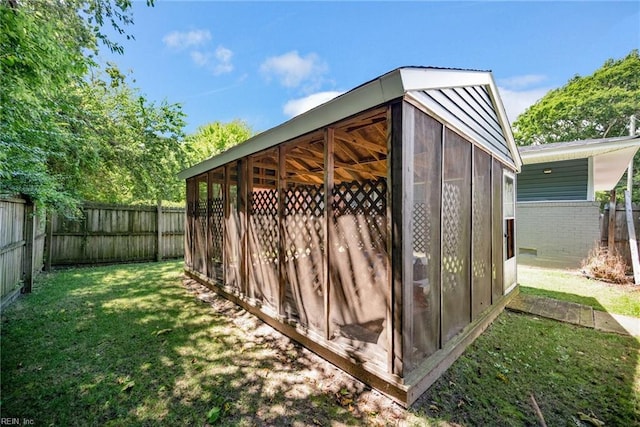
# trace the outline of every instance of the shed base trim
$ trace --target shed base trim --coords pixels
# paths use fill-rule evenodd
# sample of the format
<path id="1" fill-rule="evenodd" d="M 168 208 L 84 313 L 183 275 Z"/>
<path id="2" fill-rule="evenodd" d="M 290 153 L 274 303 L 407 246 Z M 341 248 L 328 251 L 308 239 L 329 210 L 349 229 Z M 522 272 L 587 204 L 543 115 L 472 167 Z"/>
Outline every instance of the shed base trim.
<path id="1" fill-rule="evenodd" d="M 404 406 L 409 406 L 419 398 L 462 354 L 465 350 L 492 323 L 499 314 L 503 312 L 506 306 L 515 296 L 519 294 L 519 287 L 515 286 L 510 292 L 502 297 L 485 311 L 473 322 L 466 327 L 455 337 L 447 343 L 444 347 L 433 354 L 418 368 L 406 378 L 405 384 L 408 388 L 407 395 L 407 404 Z"/>

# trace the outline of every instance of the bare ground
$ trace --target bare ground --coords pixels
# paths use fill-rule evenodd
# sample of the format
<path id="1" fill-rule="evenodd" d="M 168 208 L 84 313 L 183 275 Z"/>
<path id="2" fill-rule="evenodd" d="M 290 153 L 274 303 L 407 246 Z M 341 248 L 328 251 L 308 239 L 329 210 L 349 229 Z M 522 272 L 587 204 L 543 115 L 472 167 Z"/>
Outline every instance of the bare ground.
<path id="1" fill-rule="evenodd" d="M 273 369 L 263 369 L 256 365 L 256 369 L 247 375 L 254 375 L 261 383 L 262 396 L 254 396 L 256 407 L 255 418 L 251 421 L 258 425 L 269 425 L 277 422 L 280 426 L 283 421 L 297 419 L 290 425 L 317 425 L 326 426 L 359 425 L 404 425 L 410 422 L 407 418 L 413 418 L 406 410 L 389 398 L 371 388 L 274 329 L 240 307 L 222 297 L 196 281 L 186 278 L 183 283 L 190 293 L 203 302 L 210 305 L 214 311 L 228 319 L 224 333 L 241 335 L 243 342 L 237 353 L 242 354 L 245 350 L 258 346 L 264 348 L 274 360 Z M 322 409 L 309 403 L 317 399 L 317 395 L 323 395 L 336 405 L 336 410 L 326 408 Z M 301 413 L 306 415 L 307 423 L 299 423 Z M 284 383 L 288 386 L 285 393 L 277 393 Z"/>

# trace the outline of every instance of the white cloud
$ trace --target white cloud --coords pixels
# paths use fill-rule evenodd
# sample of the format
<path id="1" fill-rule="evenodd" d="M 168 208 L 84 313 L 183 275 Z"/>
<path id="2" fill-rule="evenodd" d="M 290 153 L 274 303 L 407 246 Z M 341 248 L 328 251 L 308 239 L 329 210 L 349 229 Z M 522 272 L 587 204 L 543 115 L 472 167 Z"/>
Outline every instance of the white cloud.
<path id="1" fill-rule="evenodd" d="M 521 91 L 507 89 L 503 87 L 498 87 L 499 92 L 509 119 L 512 124 L 520 114 L 524 112 L 527 108 L 543 97 L 551 88 L 546 87 L 527 90 L 519 90 Z"/>
<path id="2" fill-rule="evenodd" d="M 537 74 L 528 74 L 526 75 L 514 76 L 501 79 L 498 79 L 498 89 L 510 122 L 515 121 L 519 115 L 545 95 L 551 88 L 547 85 L 541 85 L 547 78 L 546 76 Z"/>
<path id="3" fill-rule="evenodd" d="M 283 109 L 284 114 L 290 117 L 293 117 L 303 113 L 336 97 L 342 94 L 344 92 L 334 91 L 326 91 L 324 92 L 320 92 L 301 98 L 288 101 L 284 106 Z"/>
<path id="4" fill-rule="evenodd" d="M 185 32 L 173 31 L 163 37 L 163 41 L 166 46 L 173 49 L 180 50 L 190 47 L 201 46 L 211 40 L 211 34 L 208 30 L 201 29 L 197 30 L 193 30 Z"/>
<path id="5" fill-rule="evenodd" d="M 282 55 L 267 58 L 261 65 L 260 71 L 269 77 L 274 76 L 278 79 L 283 86 L 292 88 L 300 86 L 304 82 L 316 83 L 320 81 L 320 76 L 327 71 L 327 66 L 315 53 L 311 53 L 302 58 L 297 51 L 292 51 Z"/>
<path id="6" fill-rule="evenodd" d="M 211 59 L 211 55 L 212 54 L 199 51 L 191 51 L 190 54 L 191 58 L 196 65 L 200 66 L 204 66 L 208 64 Z"/>
<path id="7" fill-rule="evenodd" d="M 231 61 L 233 54 L 231 50 L 220 45 L 214 52 L 206 52 L 195 50 L 190 52 L 191 59 L 197 66 L 208 68 L 215 76 L 233 71 L 234 67 Z"/>
<path id="8" fill-rule="evenodd" d="M 498 80 L 499 85 L 512 90 L 521 89 L 537 85 L 546 80 L 546 76 L 542 75 L 534 74 L 530 74 L 528 75 L 516 76 Z"/>
<path id="9" fill-rule="evenodd" d="M 231 61 L 233 54 L 231 50 L 226 48 L 220 45 L 215 52 L 215 57 L 217 61 L 213 68 L 214 75 L 217 75 L 231 72 L 234 68 Z"/>

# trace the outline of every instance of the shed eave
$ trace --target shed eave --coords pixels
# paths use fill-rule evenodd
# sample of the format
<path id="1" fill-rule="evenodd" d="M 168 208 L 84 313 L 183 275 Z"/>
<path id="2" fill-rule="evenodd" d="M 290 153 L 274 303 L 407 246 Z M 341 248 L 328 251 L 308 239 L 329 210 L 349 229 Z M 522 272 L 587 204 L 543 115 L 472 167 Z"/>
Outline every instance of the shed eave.
<path id="1" fill-rule="evenodd" d="M 487 88 L 490 97 L 507 146 L 513 159 L 511 166 L 515 168 L 516 172 L 520 172 L 522 165 L 522 159 L 513 135 L 510 123 L 493 77 L 490 71 L 485 71 L 450 69 L 417 68 L 401 68 L 404 92 L 406 93 L 426 91 L 434 89 L 441 89 L 482 86 Z"/>
<path id="2" fill-rule="evenodd" d="M 179 173 L 178 178 L 185 179 L 198 175 L 227 163 L 274 146 L 316 130 L 345 118 L 392 100 L 403 96 L 404 92 L 399 68 L 360 86 L 323 104 L 293 118 L 275 127 L 261 133 L 236 146 L 220 154 L 195 165 Z"/>
<path id="3" fill-rule="evenodd" d="M 492 83 L 491 74 L 489 71 L 484 71 L 451 69 L 407 67 L 399 69 L 402 79 L 403 88 L 405 92 L 424 90 L 450 88 L 455 87 L 488 85 Z"/>
<path id="4" fill-rule="evenodd" d="M 523 162 L 516 144 L 508 117 L 497 87 L 492 75 L 488 73 L 488 77 L 490 81 L 488 84 L 490 94 L 492 98 L 494 105 L 497 109 L 497 115 L 504 133 L 508 147 L 512 154 L 515 165 L 516 172 L 520 173 Z"/>
<path id="5" fill-rule="evenodd" d="M 246 156 L 269 148 L 329 125 L 345 118 L 395 99 L 401 98 L 409 91 L 480 85 L 488 87 L 509 148 L 512 154 L 517 172 L 522 164 L 501 99 L 490 71 L 483 71 L 421 67 L 405 67 L 396 69 L 359 86 L 325 103 L 257 135 L 230 149 L 182 171 L 177 175 L 181 179 L 187 179 Z"/>

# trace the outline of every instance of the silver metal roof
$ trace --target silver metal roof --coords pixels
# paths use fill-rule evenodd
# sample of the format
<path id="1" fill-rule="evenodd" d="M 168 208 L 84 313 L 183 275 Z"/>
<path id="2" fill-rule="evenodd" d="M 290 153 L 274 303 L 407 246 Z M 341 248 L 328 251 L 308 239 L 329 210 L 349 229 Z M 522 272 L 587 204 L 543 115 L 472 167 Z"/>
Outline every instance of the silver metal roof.
<path id="1" fill-rule="evenodd" d="M 329 101 L 264 132 L 260 133 L 244 142 L 220 154 L 195 165 L 181 172 L 178 176 L 183 179 L 192 177 L 248 155 L 258 152 L 324 127 L 355 114 L 404 96 L 409 92 L 476 86 L 482 86 L 487 88 L 500 126 L 514 166 L 518 171 L 522 163 L 513 137 L 508 119 L 491 72 L 485 71 L 427 67 L 402 67 L 394 70 L 361 85 Z"/>

